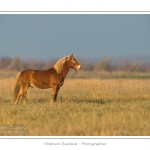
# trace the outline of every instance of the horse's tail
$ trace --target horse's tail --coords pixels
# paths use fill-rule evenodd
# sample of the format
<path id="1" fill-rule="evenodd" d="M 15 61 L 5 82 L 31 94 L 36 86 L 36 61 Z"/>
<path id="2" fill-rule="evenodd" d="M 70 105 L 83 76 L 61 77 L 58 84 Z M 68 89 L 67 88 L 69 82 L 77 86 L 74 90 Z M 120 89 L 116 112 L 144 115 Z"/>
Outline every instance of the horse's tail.
<path id="1" fill-rule="evenodd" d="M 20 90 L 20 86 L 19 77 L 20 73 L 18 73 L 16 77 L 16 82 L 14 92 L 13 103 L 15 101 Z"/>

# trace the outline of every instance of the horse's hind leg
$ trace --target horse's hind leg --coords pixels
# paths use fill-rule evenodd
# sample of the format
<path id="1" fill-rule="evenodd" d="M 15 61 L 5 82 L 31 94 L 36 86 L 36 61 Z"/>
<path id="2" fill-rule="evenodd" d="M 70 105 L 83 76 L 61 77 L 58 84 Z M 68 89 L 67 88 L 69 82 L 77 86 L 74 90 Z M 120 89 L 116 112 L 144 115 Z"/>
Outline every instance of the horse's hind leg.
<path id="1" fill-rule="evenodd" d="M 27 85 L 23 85 L 25 86 L 21 86 L 20 90 L 15 101 L 15 104 L 18 104 L 18 101 L 21 96 L 22 96 L 23 104 L 26 104 L 26 94 L 29 86 Z"/>
<path id="2" fill-rule="evenodd" d="M 29 85 L 28 84 L 24 84 L 22 87 L 22 98 L 23 104 L 26 104 L 26 97 L 27 91 L 29 87 Z"/>
<path id="3" fill-rule="evenodd" d="M 22 89 L 20 89 L 20 90 L 15 101 L 14 102 L 15 104 L 19 104 L 18 103 L 19 98 L 22 96 Z"/>
<path id="4" fill-rule="evenodd" d="M 23 93 L 22 97 L 23 103 L 24 106 L 26 103 L 26 98 L 27 90 L 28 88 L 24 90 Z"/>

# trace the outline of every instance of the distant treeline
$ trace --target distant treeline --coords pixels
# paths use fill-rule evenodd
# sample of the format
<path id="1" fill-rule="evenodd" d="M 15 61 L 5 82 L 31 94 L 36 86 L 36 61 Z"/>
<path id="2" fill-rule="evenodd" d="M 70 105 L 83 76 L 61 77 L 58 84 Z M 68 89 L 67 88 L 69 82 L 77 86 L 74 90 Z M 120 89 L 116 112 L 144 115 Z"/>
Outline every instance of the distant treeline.
<path id="1" fill-rule="evenodd" d="M 111 72 L 116 71 L 135 72 L 150 72 L 150 62 L 140 60 L 136 59 L 128 59 L 116 60 L 112 58 L 103 58 L 95 60 L 78 58 L 77 60 L 78 60 L 82 67 L 82 70 L 85 71 L 104 71 Z M 1 58 L 0 59 L 0 70 L 1 70 L 20 71 L 31 68 L 31 69 L 35 69 L 42 70 L 47 69 L 51 67 L 56 63 L 57 59 L 53 59 L 49 61 L 44 61 L 33 59 L 26 60 L 19 57 L 12 58 L 8 57 L 3 57 Z"/>

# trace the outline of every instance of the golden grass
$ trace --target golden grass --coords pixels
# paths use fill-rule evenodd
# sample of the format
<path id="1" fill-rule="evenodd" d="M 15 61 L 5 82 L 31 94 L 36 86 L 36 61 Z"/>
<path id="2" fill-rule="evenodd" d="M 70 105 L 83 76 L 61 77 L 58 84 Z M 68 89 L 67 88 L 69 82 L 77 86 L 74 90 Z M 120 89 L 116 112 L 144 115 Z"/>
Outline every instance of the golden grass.
<path id="1" fill-rule="evenodd" d="M 128 135 L 134 136 L 136 135 L 141 136 L 146 135 L 150 135 L 150 81 L 147 79 L 78 79 L 66 79 L 64 84 L 60 90 L 56 104 L 51 107 L 49 106 L 50 94 L 50 89 L 45 90 L 35 89 L 30 88 L 27 96 L 28 100 L 26 105 L 24 106 L 20 103 L 16 106 L 12 105 L 12 101 L 13 91 L 15 80 L 14 78 L 7 78 L 0 80 L 0 126 L 0 135 L 48 135 L 53 136 L 60 135 L 72 135 L 76 136 L 80 135 L 97 136 L 103 135 L 104 136 L 108 135 L 110 136 L 117 135 L 121 136 Z M 23 124 L 25 128 L 21 128 Z"/>

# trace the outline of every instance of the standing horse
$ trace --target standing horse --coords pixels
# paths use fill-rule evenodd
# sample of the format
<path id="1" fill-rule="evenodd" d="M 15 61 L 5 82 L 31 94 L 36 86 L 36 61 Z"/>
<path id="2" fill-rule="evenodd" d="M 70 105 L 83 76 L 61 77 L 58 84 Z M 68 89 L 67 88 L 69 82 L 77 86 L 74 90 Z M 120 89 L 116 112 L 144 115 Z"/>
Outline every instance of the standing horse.
<path id="1" fill-rule="evenodd" d="M 22 96 L 23 102 L 24 105 L 26 102 L 26 97 L 27 91 L 29 87 L 36 87 L 42 89 L 52 88 L 51 96 L 52 95 L 51 103 L 55 102 L 57 97 L 58 92 L 61 86 L 63 85 L 64 81 L 65 78 L 70 68 L 72 68 L 76 70 L 80 70 L 81 68 L 80 64 L 79 64 L 72 54 L 72 55 L 71 55 L 64 57 L 57 61 L 55 65 L 47 70 L 36 70 L 28 69 L 19 73 L 17 76 L 17 80 L 14 91 L 14 97 L 13 101 L 16 105 L 17 104 L 20 97 Z"/>

